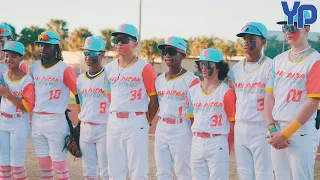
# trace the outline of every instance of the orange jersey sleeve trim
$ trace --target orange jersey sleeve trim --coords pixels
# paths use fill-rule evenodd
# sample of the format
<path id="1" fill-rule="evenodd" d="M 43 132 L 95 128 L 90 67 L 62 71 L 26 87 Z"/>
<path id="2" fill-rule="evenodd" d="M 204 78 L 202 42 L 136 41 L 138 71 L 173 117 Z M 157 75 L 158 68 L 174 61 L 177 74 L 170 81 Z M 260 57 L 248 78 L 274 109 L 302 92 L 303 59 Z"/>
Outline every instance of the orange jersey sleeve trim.
<path id="1" fill-rule="evenodd" d="M 19 66 L 19 67 L 23 72 L 28 73 L 28 69 L 24 61 L 22 61 Z"/>
<path id="2" fill-rule="evenodd" d="M 155 84 L 157 76 L 157 75 L 153 67 L 149 64 L 148 64 L 143 68 L 142 75 L 144 84 L 147 92 L 149 96 L 152 96 L 150 95 L 149 94 L 157 92 L 156 91 Z"/>
<path id="3" fill-rule="evenodd" d="M 266 92 L 273 92 L 275 90 L 272 88 L 266 88 Z"/>
<path id="4" fill-rule="evenodd" d="M 189 88 L 193 87 L 193 86 L 198 84 L 199 82 L 200 84 L 200 79 L 199 78 L 195 78 L 191 83 Z"/>
<path id="5" fill-rule="evenodd" d="M 186 114 L 186 117 L 190 118 L 194 118 L 194 115 L 192 114 Z"/>
<path id="6" fill-rule="evenodd" d="M 236 107 L 236 96 L 234 91 L 230 89 L 225 93 L 223 102 L 224 104 L 224 108 L 227 115 L 227 117 L 229 120 L 230 121 L 234 121 L 235 117 Z"/>
<path id="7" fill-rule="evenodd" d="M 28 113 L 32 112 L 35 105 L 35 93 L 34 84 L 30 83 L 24 87 L 22 94 L 22 103 L 24 107 L 27 111 Z"/>
<path id="8" fill-rule="evenodd" d="M 320 60 L 319 60 L 315 63 L 314 63 L 310 70 L 307 81 L 307 85 L 306 90 L 307 88 L 307 95 L 311 95 L 320 94 L 320 64 Z"/>
<path id="9" fill-rule="evenodd" d="M 64 71 L 63 81 L 64 83 L 70 90 L 74 95 L 78 94 L 77 91 L 77 87 L 76 82 L 77 78 L 72 68 L 73 67 L 68 66 Z"/>

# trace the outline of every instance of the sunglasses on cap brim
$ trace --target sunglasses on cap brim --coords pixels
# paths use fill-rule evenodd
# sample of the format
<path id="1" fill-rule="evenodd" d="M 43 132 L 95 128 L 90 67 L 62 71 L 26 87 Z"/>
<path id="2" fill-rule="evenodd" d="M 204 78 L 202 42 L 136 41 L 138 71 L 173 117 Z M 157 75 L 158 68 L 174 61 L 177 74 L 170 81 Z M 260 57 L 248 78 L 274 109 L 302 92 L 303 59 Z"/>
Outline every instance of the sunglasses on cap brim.
<path id="1" fill-rule="evenodd" d="M 177 49 L 173 47 L 169 46 L 165 46 L 162 50 L 162 55 L 165 56 L 168 54 L 170 56 L 174 56 L 178 54 L 179 53 L 185 54 L 184 51 L 183 51 L 179 49 Z"/>
<path id="2" fill-rule="evenodd" d="M 131 41 L 130 40 L 134 42 L 137 41 L 135 39 L 127 36 L 120 36 L 122 37 L 117 36 L 112 39 L 112 43 L 117 44 L 120 42 L 122 43 L 120 44 L 127 44 Z"/>
<path id="3" fill-rule="evenodd" d="M 39 34 L 38 37 L 38 41 L 49 41 L 51 39 L 60 40 L 55 38 L 51 38 L 46 34 Z"/>
<path id="4" fill-rule="evenodd" d="M 253 33 L 260 36 L 264 38 L 264 37 L 261 31 L 256 27 L 251 25 L 246 25 L 248 26 L 244 26 L 241 30 L 241 33 L 247 33 L 248 32 Z"/>
<path id="5" fill-rule="evenodd" d="M 104 52 L 95 52 L 92 51 L 88 52 L 84 52 L 84 56 L 87 57 L 88 56 L 92 57 L 96 57 L 102 54 Z"/>

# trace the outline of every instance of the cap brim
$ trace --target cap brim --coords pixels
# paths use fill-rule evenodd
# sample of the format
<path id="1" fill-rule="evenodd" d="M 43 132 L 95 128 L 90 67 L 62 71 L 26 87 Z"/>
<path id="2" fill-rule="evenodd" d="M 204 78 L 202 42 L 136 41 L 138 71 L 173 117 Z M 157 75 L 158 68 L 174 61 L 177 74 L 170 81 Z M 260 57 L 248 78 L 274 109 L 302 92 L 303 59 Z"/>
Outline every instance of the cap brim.
<path id="1" fill-rule="evenodd" d="M 18 52 L 13 50 L 4 49 L 1 51 L 5 52 L 8 51 L 17 53 L 21 55 L 21 56 L 25 56 L 24 55 Z"/>
<path id="2" fill-rule="evenodd" d="M 281 21 L 277 22 L 277 24 L 282 25 L 287 24 L 287 21 Z"/>
<path id="3" fill-rule="evenodd" d="M 245 32 L 247 33 L 239 33 L 235 36 L 240 37 L 244 37 L 244 35 L 253 35 L 260 36 L 264 38 L 265 37 L 260 34 L 252 33 Z"/>
<path id="4" fill-rule="evenodd" d="M 55 45 L 59 45 L 61 43 L 55 42 L 51 42 L 53 41 L 49 42 L 51 41 L 35 41 L 35 43 L 42 43 Z"/>
<path id="5" fill-rule="evenodd" d="M 127 35 L 135 39 L 136 41 L 137 39 L 137 38 L 127 33 L 121 32 L 114 32 L 110 34 L 113 36 L 115 36 L 121 34 Z"/>

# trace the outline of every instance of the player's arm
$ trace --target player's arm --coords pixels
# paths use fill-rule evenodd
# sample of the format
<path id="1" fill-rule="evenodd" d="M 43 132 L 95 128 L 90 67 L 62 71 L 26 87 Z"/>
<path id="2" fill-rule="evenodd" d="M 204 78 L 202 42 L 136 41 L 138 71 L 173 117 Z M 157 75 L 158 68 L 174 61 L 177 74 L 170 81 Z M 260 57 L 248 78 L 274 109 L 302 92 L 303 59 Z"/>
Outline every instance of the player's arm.
<path id="1" fill-rule="evenodd" d="M 234 90 L 234 86 L 235 78 L 233 70 L 234 69 L 230 69 L 229 73 L 228 74 L 228 84 L 230 88 Z"/>
<path id="2" fill-rule="evenodd" d="M 111 101 L 111 88 L 109 79 L 106 73 L 106 81 L 105 79 L 106 84 L 106 88 L 105 92 L 110 103 Z"/>
<path id="3" fill-rule="evenodd" d="M 77 106 L 77 110 L 78 114 L 79 114 L 81 110 L 79 96 L 78 98 L 77 85 L 77 78 L 73 70 L 69 65 L 64 71 L 64 75 L 63 79 L 64 83 L 70 90 L 73 94 L 74 94 Z"/>
<path id="4" fill-rule="evenodd" d="M 229 153 L 231 153 L 232 148 L 233 150 L 234 140 L 234 129 L 235 121 L 236 103 L 236 97 L 235 92 L 231 89 L 227 91 L 224 96 L 224 109 L 226 113 L 227 117 L 230 122 L 230 132 L 228 136 L 229 148 Z"/>
<path id="5" fill-rule="evenodd" d="M 289 125 L 283 129 L 281 133 L 288 139 L 289 138 L 303 125 L 310 119 L 312 115 L 316 112 L 319 105 L 320 99 L 320 75 L 319 77 L 320 71 L 320 60 L 318 60 L 311 68 L 311 69 L 308 76 L 307 83 L 307 89 L 306 87 L 307 93 L 307 101 L 297 113 L 294 118 Z"/>
<path id="6" fill-rule="evenodd" d="M 196 85 L 201 82 L 199 78 L 197 76 L 191 83 L 189 87 L 190 88 Z M 191 115 L 192 114 L 187 115 L 186 113 L 187 118 L 189 116 L 193 116 L 188 118 L 190 119 L 191 122 L 191 126 L 192 125 L 194 121 L 193 114 Z M 189 107 L 189 105 L 188 102 L 189 104 L 188 98 L 189 98 L 187 95 L 186 100 L 186 106 Z"/>
<path id="7" fill-rule="evenodd" d="M 149 64 L 148 64 L 143 68 L 142 75 L 144 84 L 147 92 L 150 99 L 148 107 L 147 117 L 150 124 L 157 112 L 159 107 L 158 99 L 155 86 L 157 75 L 153 67 Z"/>
<path id="8" fill-rule="evenodd" d="M 13 103 L 17 108 L 27 111 L 28 113 L 32 112 L 33 109 L 35 104 L 35 93 L 34 86 L 32 83 L 28 83 L 30 84 L 25 85 L 22 92 L 22 99 L 18 98 L 10 93 L 8 89 L 8 87 L 1 87 L 6 89 L 7 92 L 2 96 L 4 97 Z"/>
<path id="9" fill-rule="evenodd" d="M 274 88 L 274 84 L 276 73 L 275 75 L 275 70 L 274 66 L 275 60 L 273 60 L 271 68 L 269 72 L 267 86 L 266 91 L 266 95 L 264 99 L 264 113 L 265 121 L 268 127 L 268 131 L 270 135 L 271 134 L 278 131 L 274 123 L 274 120 L 272 115 L 272 111 L 274 107 L 275 102 L 274 93 L 273 95 Z"/>
<path id="10" fill-rule="evenodd" d="M 187 109 L 186 110 L 186 117 L 190 118 L 191 124 L 193 124 L 194 120 L 194 113 L 193 115 L 194 108 L 191 97 L 190 92 L 189 90 L 187 94 L 186 105 Z"/>

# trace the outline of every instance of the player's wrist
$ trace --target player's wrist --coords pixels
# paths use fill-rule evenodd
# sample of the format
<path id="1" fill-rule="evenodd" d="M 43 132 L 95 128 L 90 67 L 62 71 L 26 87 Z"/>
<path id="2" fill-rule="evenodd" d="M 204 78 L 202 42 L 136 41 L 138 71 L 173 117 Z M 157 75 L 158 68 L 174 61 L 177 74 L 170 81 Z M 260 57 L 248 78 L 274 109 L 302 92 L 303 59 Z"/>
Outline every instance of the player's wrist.
<path id="1" fill-rule="evenodd" d="M 270 123 L 267 128 L 269 132 L 270 135 L 276 132 L 278 132 L 278 130 L 276 126 L 275 127 L 275 123 Z"/>
<path id="2" fill-rule="evenodd" d="M 292 120 L 290 124 L 281 131 L 281 134 L 288 139 L 302 126 L 298 120 Z"/>

